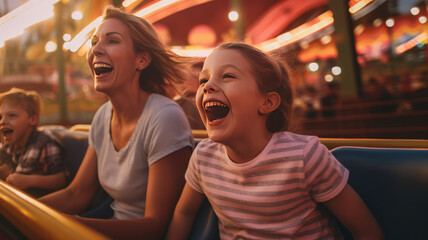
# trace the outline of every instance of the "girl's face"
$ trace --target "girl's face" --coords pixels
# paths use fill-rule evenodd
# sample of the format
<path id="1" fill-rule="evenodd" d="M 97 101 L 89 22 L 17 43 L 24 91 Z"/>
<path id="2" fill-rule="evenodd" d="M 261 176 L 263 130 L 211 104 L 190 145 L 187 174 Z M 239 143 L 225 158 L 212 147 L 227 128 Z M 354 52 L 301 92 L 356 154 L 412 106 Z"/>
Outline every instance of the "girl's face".
<path id="1" fill-rule="evenodd" d="M 14 144 L 21 148 L 25 147 L 27 141 L 30 134 L 37 125 L 37 116 L 30 116 L 27 112 L 22 106 L 18 104 L 14 104 L 5 102 L 0 107 L 0 121 L 2 137 L 3 144 Z"/>
<path id="2" fill-rule="evenodd" d="M 254 124 L 264 124 L 265 120 L 259 115 L 259 107 L 263 104 L 264 96 L 260 91 L 252 74 L 251 67 L 244 57 L 236 50 L 228 49 L 217 49 L 211 55 L 207 57 L 200 75 L 200 85 L 197 92 L 196 99 L 196 104 L 202 119 L 205 125 L 210 138 L 214 141 L 227 145 L 228 142 L 245 138 L 254 126 Z"/>
<path id="3" fill-rule="evenodd" d="M 87 61 L 91 70 L 94 80 L 94 88 L 98 91 L 106 93 L 113 91 L 134 80 L 138 80 L 139 75 L 138 70 L 141 59 L 141 54 L 137 54 L 134 50 L 133 46 L 133 42 L 130 36 L 128 27 L 119 20 L 113 18 L 105 20 L 99 25 L 91 39 L 92 46 L 87 55 Z"/>

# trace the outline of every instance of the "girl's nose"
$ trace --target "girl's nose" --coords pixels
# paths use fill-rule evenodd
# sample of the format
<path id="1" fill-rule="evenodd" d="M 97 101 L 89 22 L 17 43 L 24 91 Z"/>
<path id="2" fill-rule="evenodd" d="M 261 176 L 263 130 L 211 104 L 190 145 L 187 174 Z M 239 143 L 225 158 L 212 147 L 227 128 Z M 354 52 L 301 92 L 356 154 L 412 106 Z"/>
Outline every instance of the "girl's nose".
<path id="1" fill-rule="evenodd" d="M 203 90 L 204 93 L 212 92 L 216 91 L 217 88 L 216 88 L 215 84 L 212 80 L 208 80 L 205 84 Z"/>

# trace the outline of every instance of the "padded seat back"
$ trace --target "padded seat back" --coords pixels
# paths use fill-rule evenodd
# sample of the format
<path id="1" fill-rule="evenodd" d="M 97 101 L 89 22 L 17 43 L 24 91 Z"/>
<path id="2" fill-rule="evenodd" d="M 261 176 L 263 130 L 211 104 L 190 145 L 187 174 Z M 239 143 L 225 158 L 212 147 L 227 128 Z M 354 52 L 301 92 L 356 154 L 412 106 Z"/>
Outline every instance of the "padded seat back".
<path id="1" fill-rule="evenodd" d="M 365 202 L 379 223 L 384 233 L 386 239 L 428 239 L 428 149 L 406 149 L 341 147 L 330 151 L 350 172 L 348 183 L 352 186 Z M 346 231 L 345 232 L 345 239 L 352 239 Z"/>
<path id="2" fill-rule="evenodd" d="M 64 156 L 64 163 L 69 175 L 68 174 L 67 182 L 70 183 L 75 176 L 86 153 L 88 145 L 88 133 L 84 132 L 73 132 L 66 129 L 60 129 L 54 128 L 56 129 L 48 129 L 56 136 L 57 136 L 60 141 L 63 145 L 65 149 Z"/>

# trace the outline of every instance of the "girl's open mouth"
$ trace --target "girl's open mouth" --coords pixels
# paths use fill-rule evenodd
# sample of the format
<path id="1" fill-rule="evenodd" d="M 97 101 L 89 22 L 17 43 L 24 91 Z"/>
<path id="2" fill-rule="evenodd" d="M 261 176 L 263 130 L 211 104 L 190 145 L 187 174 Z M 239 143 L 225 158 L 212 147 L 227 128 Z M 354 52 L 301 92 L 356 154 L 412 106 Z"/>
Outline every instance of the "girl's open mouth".
<path id="1" fill-rule="evenodd" d="M 228 114 L 230 110 L 230 108 L 225 104 L 221 102 L 217 101 L 210 101 L 205 103 L 204 108 L 206 115 L 209 121 L 212 122 L 216 120 L 222 119 L 226 117 Z"/>

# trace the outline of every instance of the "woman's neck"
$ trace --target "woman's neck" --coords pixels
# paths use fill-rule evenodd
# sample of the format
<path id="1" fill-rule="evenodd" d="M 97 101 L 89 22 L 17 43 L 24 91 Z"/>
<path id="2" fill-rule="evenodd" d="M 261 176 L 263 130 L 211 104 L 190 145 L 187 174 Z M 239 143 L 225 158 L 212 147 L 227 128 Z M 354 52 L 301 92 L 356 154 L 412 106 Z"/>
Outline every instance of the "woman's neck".
<path id="1" fill-rule="evenodd" d="M 120 97 L 110 98 L 110 100 L 113 109 L 112 114 L 112 118 L 120 124 L 126 124 L 135 120 L 139 118 L 150 95 L 151 94 L 144 91 L 139 90 L 138 93 L 134 93 L 126 94 L 122 93 Z"/>

